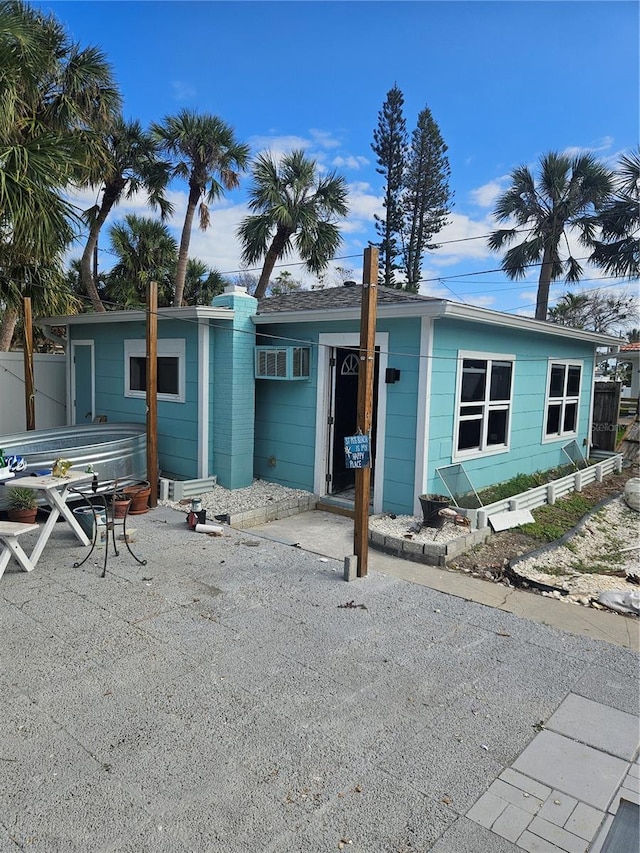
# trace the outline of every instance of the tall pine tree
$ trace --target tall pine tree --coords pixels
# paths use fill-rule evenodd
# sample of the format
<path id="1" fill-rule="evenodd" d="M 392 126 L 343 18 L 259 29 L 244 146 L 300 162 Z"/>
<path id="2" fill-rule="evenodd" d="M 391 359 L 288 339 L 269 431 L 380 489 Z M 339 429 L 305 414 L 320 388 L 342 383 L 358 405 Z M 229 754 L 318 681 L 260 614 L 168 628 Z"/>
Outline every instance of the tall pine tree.
<path id="1" fill-rule="evenodd" d="M 380 282 L 387 286 L 403 286 L 395 284 L 395 271 L 401 268 L 398 259 L 401 253 L 400 244 L 403 226 L 402 190 L 403 186 L 403 175 L 408 145 L 406 125 L 402 110 L 405 98 L 395 83 L 389 92 L 381 110 L 378 114 L 378 125 L 374 132 L 374 140 L 372 148 L 377 157 L 377 172 L 385 178 L 384 217 L 375 216 L 375 228 L 382 241 L 378 244 L 379 254 Z"/>
<path id="2" fill-rule="evenodd" d="M 413 133 L 404 171 L 402 200 L 403 216 L 403 267 L 406 279 L 405 289 L 418 293 L 424 251 L 440 248 L 430 241 L 445 225 L 450 211 L 452 194 L 449 187 L 450 166 L 446 155 L 447 147 L 442 138 L 439 127 L 433 118 L 430 109 L 426 107 L 418 116 L 417 126 Z"/>

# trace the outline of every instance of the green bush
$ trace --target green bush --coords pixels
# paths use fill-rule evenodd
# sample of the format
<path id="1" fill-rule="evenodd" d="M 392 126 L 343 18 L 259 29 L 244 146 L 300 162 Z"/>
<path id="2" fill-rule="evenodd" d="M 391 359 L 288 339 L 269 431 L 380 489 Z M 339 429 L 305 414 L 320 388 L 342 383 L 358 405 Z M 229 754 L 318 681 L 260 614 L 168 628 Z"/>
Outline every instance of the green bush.
<path id="1" fill-rule="evenodd" d="M 535 521 L 531 523 L 522 525 L 518 528 L 522 532 L 536 539 L 551 542 L 559 538 L 578 523 L 581 518 L 593 507 L 588 499 L 577 493 L 573 493 L 552 505 L 544 505 L 532 511 Z"/>

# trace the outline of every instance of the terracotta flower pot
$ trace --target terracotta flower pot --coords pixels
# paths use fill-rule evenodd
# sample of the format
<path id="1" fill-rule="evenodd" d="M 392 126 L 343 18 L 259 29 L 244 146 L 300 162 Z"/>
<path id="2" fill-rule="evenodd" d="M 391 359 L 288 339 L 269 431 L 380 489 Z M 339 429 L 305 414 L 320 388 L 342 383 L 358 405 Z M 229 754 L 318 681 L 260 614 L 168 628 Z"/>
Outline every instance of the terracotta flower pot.
<path id="1" fill-rule="evenodd" d="M 8 517 L 10 521 L 20 523 L 35 523 L 37 512 L 37 507 L 33 508 L 25 509 L 8 509 Z"/>
<path id="2" fill-rule="evenodd" d="M 127 513 L 127 510 L 131 504 L 131 500 L 120 501 L 122 500 L 113 500 L 113 518 L 123 519 Z"/>
<path id="3" fill-rule="evenodd" d="M 151 490 L 150 485 L 147 481 L 136 484 L 127 486 L 122 489 L 123 493 L 127 495 L 131 498 L 131 506 L 128 514 L 132 515 L 146 513 L 149 509 L 148 502 Z"/>

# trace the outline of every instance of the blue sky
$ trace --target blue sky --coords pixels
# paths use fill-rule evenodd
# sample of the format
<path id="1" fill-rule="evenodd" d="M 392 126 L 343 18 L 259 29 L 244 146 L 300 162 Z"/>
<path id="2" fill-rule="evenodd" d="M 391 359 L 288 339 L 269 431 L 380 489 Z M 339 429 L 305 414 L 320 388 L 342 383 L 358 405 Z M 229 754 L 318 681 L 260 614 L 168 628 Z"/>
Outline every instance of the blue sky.
<path id="1" fill-rule="evenodd" d="M 533 314 L 538 271 L 522 282 L 510 282 L 498 271 L 500 258 L 487 250 L 483 237 L 495 226 L 491 214 L 496 195 L 508 185 L 509 172 L 522 163 L 534 168 L 539 157 L 550 151 L 591 151 L 613 166 L 620 154 L 639 144 L 639 6 L 636 0 L 507 2 L 481 0 L 438 2 L 269 2 L 156 2 L 84 2 L 34 3 L 54 13 L 81 44 L 98 44 L 110 59 L 123 94 L 125 115 L 147 124 L 186 107 L 220 115 L 256 153 L 263 150 L 288 151 L 301 146 L 325 169 L 336 168 L 349 184 L 351 210 L 337 264 L 361 275 L 363 247 L 376 238 L 373 215 L 381 212 L 382 178 L 377 173 L 371 145 L 378 115 L 389 89 L 396 83 L 404 94 L 407 125 L 411 132 L 419 112 L 428 105 L 449 149 L 454 205 L 451 220 L 439 237 L 443 247 L 425 258 L 421 292 L 505 311 Z M 246 212 L 247 175 L 241 186 L 214 207 L 208 232 L 193 231 L 190 252 L 225 273 L 240 269 L 240 247 L 234 231 Z M 176 183 L 170 193 L 177 210 L 172 225 L 178 235 L 186 199 L 186 186 Z M 145 214 L 143 200 L 116 209 L 116 220 L 131 211 Z M 296 278 L 306 278 L 293 259 L 286 266 Z M 597 272 L 589 271 L 583 287 L 595 287 Z M 552 300 L 567 289 L 561 282 L 552 289 Z M 339 284 L 340 276 L 331 271 L 328 283 Z M 101 262 L 107 269 L 111 256 L 102 251 Z M 88 205 L 96 198 L 88 194 L 81 199 Z M 106 234 L 100 244 L 108 249 Z"/>

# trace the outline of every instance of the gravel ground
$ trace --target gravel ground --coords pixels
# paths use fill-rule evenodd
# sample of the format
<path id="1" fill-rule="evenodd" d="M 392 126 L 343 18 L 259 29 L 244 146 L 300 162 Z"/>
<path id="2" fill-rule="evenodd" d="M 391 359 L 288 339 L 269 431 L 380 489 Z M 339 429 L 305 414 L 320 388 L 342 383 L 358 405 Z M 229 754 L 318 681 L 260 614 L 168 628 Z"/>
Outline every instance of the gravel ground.
<path id="1" fill-rule="evenodd" d="M 467 532 L 465 528 L 448 521 L 440 528 L 422 527 L 422 518 L 404 515 L 395 516 L 384 514 L 370 517 L 370 528 L 384 535 L 391 536 L 401 539 L 408 539 L 420 543 L 429 543 L 433 542 L 444 543 L 463 536 Z"/>
<path id="2" fill-rule="evenodd" d="M 564 544 L 552 546 L 519 562 L 515 567 L 518 574 L 536 581 L 559 587 L 569 592 L 568 599 L 588 604 L 590 598 L 606 590 L 616 590 L 630 587 L 625 580 L 626 575 L 638 575 L 639 514 L 627 506 L 620 496 L 589 517 L 576 534 Z"/>
<path id="3" fill-rule="evenodd" d="M 627 551 L 621 550 L 638 543 L 638 514 L 629 508 L 621 496 L 592 515 L 571 540 L 563 545 L 550 545 L 539 553 L 517 563 L 518 574 L 531 580 L 561 589 L 568 594 L 546 593 L 565 601 L 587 605 L 603 591 L 630 588 L 624 576 L 638 573 L 638 549 Z M 307 492 L 256 479 L 250 487 L 231 491 L 217 484 L 211 492 L 201 494 L 202 505 L 210 521 L 216 515 L 236 513 L 258 508 L 272 502 L 295 497 L 306 496 Z M 465 528 L 447 521 L 442 528 L 422 527 L 422 519 L 414 516 L 382 514 L 370 517 L 370 528 L 384 534 L 423 543 L 434 542 L 448 542 L 465 534 Z M 158 503 L 186 513 L 190 509 L 191 499 L 180 502 L 162 501 Z M 596 565 L 600 567 L 598 572 L 592 571 Z"/>
<path id="4" fill-rule="evenodd" d="M 265 481 L 255 480 L 251 486 L 241 489 L 229 490 L 219 485 L 215 486 L 213 490 L 200 495 L 202 506 L 207 512 L 208 519 L 220 514 L 232 514 L 259 508 L 275 501 L 308 496 L 308 492 L 287 487 Z M 159 505 L 168 506 L 181 511 L 188 512 L 191 504 L 191 499 L 187 499 L 181 502 L 159 501 Z"/>

